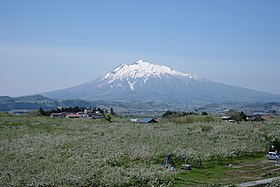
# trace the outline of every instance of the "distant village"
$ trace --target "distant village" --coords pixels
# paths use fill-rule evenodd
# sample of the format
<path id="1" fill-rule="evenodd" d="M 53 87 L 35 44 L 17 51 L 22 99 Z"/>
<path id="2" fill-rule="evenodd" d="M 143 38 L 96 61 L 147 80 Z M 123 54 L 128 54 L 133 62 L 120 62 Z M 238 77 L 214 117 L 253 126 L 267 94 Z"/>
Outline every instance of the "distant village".
<path id="1" fill-rule="evenodd" d="M 41 108 L 39 111 L 42 115 L 49 116 L 52 118 L 62 118 L 73 119 L 77 118 L 100 119 L 104 119 L 111 121 L 112 116 L 115 116 L 116 114 L 113 108 L 108 109 L 94 108 L 80 108 L 78 106 L 74 107 L 64 108 L 60 108 L 53 110 L 49 111 L 45 111 Z M 245 121 L 260 122 L 273 117 L 274 116 L 267 113 L 260 113 L 246 114 L 242 111 L 240 112 L 233 110 L 226 110 L 221 114 L 215 116 L 220 116 L 220 121 L 237 122 Z M 204 116 L 209 114 L 204 111 L 200 113 L 196 112 L 185 112 L 171 111 L 167 111 L 159 116 L 164 119 L 178 117 L 183 117 L 189 115 L 200 115 Z M 156 118 L 149 117 L 141 118 L 135 118 L 127 116 L 128 117 L 128 121 L 138 123 L 157 123 Z"/>
<path id="2" fill-rule="evenodd" d="M 274 117 L 272 115 L 257 113 L 253 114 L 249 114 L 245 115 L 245 118 L 239 118 L 239 119 L 235 116 L 223 116 L 222 115 L 221 120 L 231 122 L 238 122 L 243 120 L 244 121 L 260 122 L 265 120 L 266 119 L 270 119 Z"/>
<path id="3" fill-rule="evenodd" d="M 77 113 L 70 112 L 66 112 L 52 113 L 51 112 L 50 117 L 55 118 L 66 118 L 70 119 L 75 118 L 83 118 L 98 119 L 102 119 L 104 118 L 106 113 L 110 113 L 113 111 L 109 111 L 105 109 L 100 109 L 101 108 L 97 109 L 84 109 L 83 111 L 75 112 Z"/>
<path id="4" fill-rule="evenodd" d="M 80 118 L 99 119 L 102 119 L 106 117 L 106 116 L 110 118 L 111 118 L 112 115 L 116 115 L 113 108 L 112 107 L 109 109 L 103 108 L 89 108 L 81 107 L 75 106 L 77 107 L 64 107 L 66 108 L 61 107 L 56 109 L 53 109 L 49 111 L 46 111 L 41 108 L 39 110 L 40 115 L 49 116 L 52 118 L 65 118 L 69 119 Z"/>
<path id="5" fill-rule="evenodd" d="M 108 106 L 106 108 L 101 106 L 97 108 L 74 106 L 76 107 L 59 107 L 55 109 L 47 110 L 46 111 L 42 108 L 39 109 L 39 114 L 45 116 L 49 116 L 52 118 L 61 118 L 74 119 L 78 118 L 97 119 L 104 119 L 112 122 L 112 116 L 117 116 L 127 118 L 127 120 L 131 122 L 142 123 L 158 123 L 157 119 L 170 119 L 190 115 L 199 117 L 204 115 L 215 116 L 216 120 L 231 122 L 238 122 L 245 121 L 260 122 L 273 117 L 274 116 L 279 116 L 280 114 L 279 106 L 275 107 L 269 107 L 265 110 L 262 111 L 263 107 L 247 107 L 239 108 L 238 106 L 214 105 L 214 104 L 207 107 L 203 107 L 191 110 L 191 112 L 186 112 L 181 108 L 176 111 L 177 107 L 174 107 L 174 111 L 170 111 L 162 108 L 157 108 L 152 110 L 148 108 L 144 109 L 140 109 L 136 110 L 132 109 L 120 110 L 118 107 L 118 111 L 117 115 L 112 107 Z M 38 114 L 38 110 L 16 110 L 8 112 L 12 114 L 22 115 L 29 114 L 33 112 Z M 235 109 L 226 109 L 231 107 Z M 206 119 L 211 122 L 210 118 Z"/>
<path id="6" fill-rule="evenodd" d="M 39 111 L 42 115 L 46 116 L 50 116 L 52 118 L 59 118 L 74 119 L 79 118 L 98 119 L 105 119 L 109 121 L 111 121 L 111 117 L 112 115 L 116 115 L 113 108 L 110 108 L 110 110 L 106 109 L 97 108 L 80 108 L 76 106 L 77 107 L 71 108 L 73 107 L 67 108 L 63 108 L 49 111 L 45 111 L 41 108 Z M 133 118 L 129 119 L 130 122 L 145 123 L 155 123 L 159 122 L 157 120 L 153 118 L 148 117 L 146 118 Z"/>

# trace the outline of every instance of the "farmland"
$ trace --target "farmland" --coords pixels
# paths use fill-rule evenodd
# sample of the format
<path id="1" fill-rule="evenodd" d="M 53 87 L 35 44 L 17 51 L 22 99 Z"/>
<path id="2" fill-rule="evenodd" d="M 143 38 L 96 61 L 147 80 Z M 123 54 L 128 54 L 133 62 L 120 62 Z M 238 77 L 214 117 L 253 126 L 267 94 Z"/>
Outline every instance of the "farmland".
<path id="1" fill-rule="evenodd" d="M 17 116 L 5 114 L 0 114 L 0 180 L 1 186 L 126 186 L 183 186 L 188 184 L 205 185 L 218 185 L 233 184 L 261 177 L 268 177 L 268 175 L 260 175 L 260 173 L 269 173 L 270 169 L 275 172 L 270 175 L 277 176 L 279 173 L 272 162 L 265 162 L 265 153 L 274 139 L 279 137 L 280 131 L 280 118 L 274 118 L 261 123 L 244 122 L 242 123 L 214 122 L 186 123 L 162 122 L 155 124 L 146 124 L 130 123 L 127 119 L 119 118 L 114 118 L 112 124 L 102 120 L 80 119 L 54 119 L 46 117 Z M 248 162 L 257 164 L 262 163 L 266 170 L 258 172 L 255 176 L 241 177 L 233 175 L 241 171 L 236 168 L 250 168 Z M 171 154 L 176 166 L 177 171 L 170 171 L 162 168 L 161 164 L 167 153 Z M 195 168 L 191 171 L 182 171 L 179 166 L 184 163 L 190 163 Z M 206 179 L 210 175 L 213 180 Z M 227 167 L 231 164 L 237 167 Z M 227 176 L 223 181 L 221 176 Z M 220 171 L 222 175 L 217 175 Z"/>

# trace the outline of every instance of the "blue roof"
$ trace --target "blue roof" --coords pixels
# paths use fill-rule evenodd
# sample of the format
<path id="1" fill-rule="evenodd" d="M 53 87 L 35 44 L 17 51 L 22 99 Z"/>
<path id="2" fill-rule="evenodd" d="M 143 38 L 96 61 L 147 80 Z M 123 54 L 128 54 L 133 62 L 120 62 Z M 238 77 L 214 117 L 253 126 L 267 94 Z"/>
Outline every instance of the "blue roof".
<path id="1" fill-rule="evenodd" d="M 157 121 L 153 118 L 144 118 L 140 120 L 140 123 L 147 123 L 151 122 L 155 122 Z"/>

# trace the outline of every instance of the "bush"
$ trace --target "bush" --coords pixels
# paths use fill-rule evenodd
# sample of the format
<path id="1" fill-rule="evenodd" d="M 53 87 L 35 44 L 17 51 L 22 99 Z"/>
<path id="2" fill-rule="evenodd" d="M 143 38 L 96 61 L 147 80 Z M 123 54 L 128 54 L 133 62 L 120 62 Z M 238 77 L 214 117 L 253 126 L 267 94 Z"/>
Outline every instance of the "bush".
<path id="1" fill-rule="evenodd" d="M 276 138 L 277 139 L 274 139 L 271 143 L 271 147 L 270 145 L 269 151 L 273 152 L 276 151 L 280 151 L 280 140 Z"/>
<path id="2" fill-rule="evenodd" d="M 214 128 L 212 126 L 208 125 L 203 125 L 201 128 L 203 132 L 209 132 Z"/>
<path id="3" fill-rule="evenodd" d="M 105 119 L 110 122 L 112 121 L 112 115 L 110 113 L 106 113 L 108 114 L 105 114 Z"/>
<path id="4" fill-rule="evenodd" d="M 179 118 L 174 119 L 174 122 L 178 124 L 182 124 L 195 123 L 208 123 L 218 121 L 212 116 L 203 116 L 191 115 L 187 115 L 187 116 Z"/>

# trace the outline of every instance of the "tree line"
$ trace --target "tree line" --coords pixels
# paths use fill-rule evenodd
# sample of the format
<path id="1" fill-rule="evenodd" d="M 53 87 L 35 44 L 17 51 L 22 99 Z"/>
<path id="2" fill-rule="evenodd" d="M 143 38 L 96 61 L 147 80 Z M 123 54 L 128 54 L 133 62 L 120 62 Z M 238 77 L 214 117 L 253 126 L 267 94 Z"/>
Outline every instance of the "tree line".
<path id="1" fill-rule="evenodd" d="M 60 113 L 64 112 L 71 113 L 75 113 L 83 111 L 88 108 L 76 106 L 74 107 L 65 107 L 54 109 L 49 110 L 45 110 L 42 108 L 39 109 L 39 113 L 44 116 L 49 116 L 53 113 Z M 98 109 L 93 109 L 97 111 L 103 112 L 103 109 L 102 111 L 99 107 Z"/>
<path id="2" fill-rule="evenodd" d="M 197 113 L 192 111 L 188 112 L 175 111 L 171 111 L 169 110 L 165 112 L 162 116 L 162 118 L 170 118 L 183 117 L 189 115 L 200 115 Z M 201 115 L 208 115 L 208 113 L 206 112 L 202 112 Z"/>
<path id="3" fill-rule="evenodd" d="M 108 113 L 108 111 L 100 108 L 89 108 L 76 106 L 74 107 L 65 107 L 54 109 L 49 110 L 45 110 L 42 108 L 39 109 L 39 113 L 44 116 L 49 116 L 53 113 L 64 113 L 62 112 L 71 113 L 83 112 L 86 110 L 84 109 L 92 110 L 94 112 L 98 111 L 99 113 L 104 114 Z M 113 108 L 111 106 L 109 113 L 112 115 L 116 115 L 116 114 Z"/>

